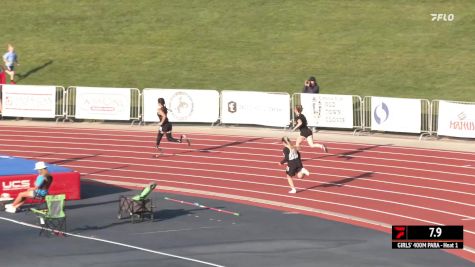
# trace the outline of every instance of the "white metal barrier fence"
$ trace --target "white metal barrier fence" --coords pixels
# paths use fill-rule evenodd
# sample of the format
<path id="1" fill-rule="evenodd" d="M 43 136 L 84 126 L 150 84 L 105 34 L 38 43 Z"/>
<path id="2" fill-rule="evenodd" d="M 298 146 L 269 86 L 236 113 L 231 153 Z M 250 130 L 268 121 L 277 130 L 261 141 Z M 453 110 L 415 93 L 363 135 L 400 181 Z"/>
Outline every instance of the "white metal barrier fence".
<path id="1" fill-rule="evenodd" d="M 67 88 L 66 92 L 66 114 L 65 119 L 71 120 L 76 119 L 107 120 L 137 121 L 141 119 L 141 94 L 138 88 L 111 88 L 89 87 L 78 87 L 75 86 Z"/>
<path id="2" fill-rule="evenodd" d="M 65 90 L 64 87 L 58 86 L 17 85 L 2 85 L 1 92 L 2 102 L 0 114 L 5 117 L 23 117 L 28 118 L 59 119 L 64 117 L 64 94 Z"/>
<path id="3" fill-rule="evenodd" d="M 438 135 L 467 138 L 475 138 L 475 102 L 452 101 L 440 100 L 432 100 L 432 118 L 431 122 L 432 126 L 432 131 Z"/>
<path id="4" fill-rule="evenodd" d="M 164 98 L 167 107 L 169 112 L 168 114 L 170 121 L 177 122 L 185 122 L 214 123 L 219 119 L 219 113 L 220 93 L 216 90 L 182 89 L 145 88 L 142 92 L 143 100 L 142 118 L 143 122 L 158 122 L 157 111 L 157 102 L 158 98 Z"/>
<path id="5" fill-rule="evenodd" d="M 363 98 L 363 111 L 362 109 L 363 130 L 368 131 L 374 131 L 410 133 L 417 133 L 423 135 L 432 134 L 431 117 L 431 104 L 429 100 L 425 99 L 395 98 L 385 97 L 367 96 Z"/>
<path id="6" fill-rule="evenodd" d="M 303 109 L 302 113 L 305 116 L 310 127 L 342 128 L 351 129 L 362 129 L 362 100 L 360 96 L 354 95 L 342 95 L 320 94 L 297 93 L 292 95 L 292 120 L 295 119 L 294 109 L 296 105 L 302 105 Z"/>
<path id="7" fill-rule="evenodd" d="M 289 109 L 290 111 L 290 97 L 289 93 L 275 92 L 235 91 L 227 90 L 221 91 L 220 106 L 220 122 L 223 124 L 245 124 L 260 125 L 274 127 L 285 127 L 288 125 L 290 118 Z"/>

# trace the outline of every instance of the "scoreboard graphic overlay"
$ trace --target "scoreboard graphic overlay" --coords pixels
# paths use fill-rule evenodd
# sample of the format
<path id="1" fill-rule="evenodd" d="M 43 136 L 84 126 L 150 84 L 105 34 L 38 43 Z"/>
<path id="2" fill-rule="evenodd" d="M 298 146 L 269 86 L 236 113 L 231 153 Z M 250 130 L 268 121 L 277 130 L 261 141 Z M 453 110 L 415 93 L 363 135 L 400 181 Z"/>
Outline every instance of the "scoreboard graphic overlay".
<path id="1" fill-rule="evenodd" d="M 456 225 L 458 226 L 450 225 L 452 226 L 428 225 L 420 225 L 404 226 L 392 226 L 392 248 L 395 249 L 463 249 L 463 226 Z"/>

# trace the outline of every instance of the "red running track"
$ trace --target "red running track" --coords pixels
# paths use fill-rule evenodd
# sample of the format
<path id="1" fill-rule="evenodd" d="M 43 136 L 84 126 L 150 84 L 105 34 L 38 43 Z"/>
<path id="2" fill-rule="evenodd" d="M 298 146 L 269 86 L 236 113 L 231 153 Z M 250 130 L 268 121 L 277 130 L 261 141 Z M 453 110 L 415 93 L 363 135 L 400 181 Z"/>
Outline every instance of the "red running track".
<path id="1" fill-rule="evenodd" d="M 331 152 L 326 154 L 317 149 L 305 147 L 301 151 L 306 168 L 311 172 L 311 176 L 303 180 L 294 180 L 300 192 L 294 195 L 290 194 L 283 167 L 277 164 L 282 156 L 282 146 L 276 139 L 255 137 L 191 134 L 193 147 L 162 141 L 163 154 L 159 159 L 153 158 L 155 133 L 148 131 L 58 127 L 49 128 L 0 126 L 0 147 L 3 154 L 37 159 L 72 168 L 81 172 L 83 178 L 125 185 L 138 185 L 156 181 L 162 191 L 215 198 L 270 208 L 303 213 L 384 231 L 390 233 L 390 225 L 413 224 L 431 224 L 464 225 L 465 250 L 449 251 L 475 263 L 475 153 L 402 147 L 391 145 L 375 145 L 335 142 L 325 142 Z"/>

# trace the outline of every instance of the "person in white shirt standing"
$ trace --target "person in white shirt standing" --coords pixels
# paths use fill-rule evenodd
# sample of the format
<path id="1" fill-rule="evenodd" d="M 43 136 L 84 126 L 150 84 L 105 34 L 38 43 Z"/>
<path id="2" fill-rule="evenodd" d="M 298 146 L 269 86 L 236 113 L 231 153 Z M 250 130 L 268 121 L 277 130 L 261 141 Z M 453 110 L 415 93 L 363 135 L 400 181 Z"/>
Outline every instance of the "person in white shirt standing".
<path id="1" fill-rule="evenodd" d="M 5 72 L 10 76 L 10 82 L 11 84 L 15 84 L 14 78 L 15 74 L 15 65 L 19 65 L 18 61 L 18 57 L 13 46 L 14 45 L 8 44 L 7 48 L 8 50 L 3 56 L 3 60 L 5 64 L 6 68 Z"/>

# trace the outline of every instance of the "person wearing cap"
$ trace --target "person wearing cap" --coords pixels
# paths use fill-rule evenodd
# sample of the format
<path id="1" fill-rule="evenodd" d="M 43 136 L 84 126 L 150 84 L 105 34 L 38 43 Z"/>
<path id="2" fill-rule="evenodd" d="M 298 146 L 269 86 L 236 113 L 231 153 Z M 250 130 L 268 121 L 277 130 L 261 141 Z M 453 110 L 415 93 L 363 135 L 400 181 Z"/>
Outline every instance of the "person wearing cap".
<path id="1" fill-rule="evenodd" d="M 48 193 L 49 188 L 52 182 L 52 177 L 49 173 L 46 164 L 43 162 L 37 162 L 34 169 L 38 171 L 39 174 L 35 182 L 34 187 L 30 188 L 26 191 L 19 193 L 13 203 L 5 205 L 6 212 L 15 213 L 19 207 L 24 204 L 25 200 L 28 198 L 33 198 L 37 197 L 44 198 Z"/>
<path id="2" fill-rule="evenodd" d="M 319 85 L 318 85 L 315 77 L 313 76 L 312 76 L 307 80 L 306 79 L 305 84 L 302 93 L 319 93 Z"/>

